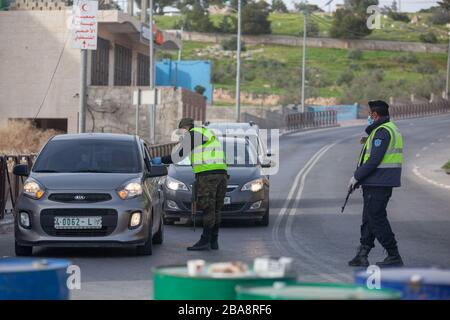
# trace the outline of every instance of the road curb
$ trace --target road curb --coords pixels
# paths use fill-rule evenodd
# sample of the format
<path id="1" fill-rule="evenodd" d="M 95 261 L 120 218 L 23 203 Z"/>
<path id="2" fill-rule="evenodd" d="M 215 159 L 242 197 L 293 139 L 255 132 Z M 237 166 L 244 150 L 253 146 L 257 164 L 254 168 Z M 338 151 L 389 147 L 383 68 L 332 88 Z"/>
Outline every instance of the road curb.
<path id="1" fill-rule="evenodd" d="M 13 232 L 14 228 L 14 219 L 13 217 L 8 215 L 3 219 L 0 220 L 0 234 L 7 234 Z"/>

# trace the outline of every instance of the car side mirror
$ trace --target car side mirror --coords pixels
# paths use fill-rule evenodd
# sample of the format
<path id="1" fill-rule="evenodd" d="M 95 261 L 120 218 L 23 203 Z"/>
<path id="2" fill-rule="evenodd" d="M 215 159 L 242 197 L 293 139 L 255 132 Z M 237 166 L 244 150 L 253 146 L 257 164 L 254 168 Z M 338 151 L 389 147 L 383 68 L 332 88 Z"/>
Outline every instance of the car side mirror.
<path id="1" fill-rule="evenodd" d="M 26 164 L 20 164 L 15 166 L 14 166 L 13 170 L 13 174 L 17 176 L 20 176 L 25 177 L 29 176 L 29 172 L 28 165 Z"/>
<path id="2" fill-rule="evenodd" d="M 167 167 L 163 165 L 155 165 L 151 166 L 150 172 L 147 173 L 146 176 L 148 178 L 160 177 L 165 176 L 168 174 L 167 169 Z"/>

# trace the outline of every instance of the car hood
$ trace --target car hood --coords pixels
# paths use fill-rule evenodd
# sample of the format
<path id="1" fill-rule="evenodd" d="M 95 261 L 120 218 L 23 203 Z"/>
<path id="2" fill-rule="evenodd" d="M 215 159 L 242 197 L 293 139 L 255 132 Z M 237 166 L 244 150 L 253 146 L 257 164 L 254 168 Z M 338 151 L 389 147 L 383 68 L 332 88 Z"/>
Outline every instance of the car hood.
<path id="1" fill-rule="evenodd" d="M 261 177 L 261 171 L 259 165 L 254 167 L 228 167 L 227 171 L 230 178 L 228 181 L 228 184 L 233 185 L 242 185 L 250 181 Z M 168 172 L 168 176 L 172 177 L 184 183 L 189 185 L 193 182 L 195 178 L 191 166 L 184 166 L 170 165 Z"/>
<path id="2" fill-rule="evenodd" d="M 142 177 L 138 174 L 108 173 L 32 173 L 31 177 L 41 183 L 45 188 L 53 190 L 96 190 L 113 190 L 123 185 L 126 181 Z"/>

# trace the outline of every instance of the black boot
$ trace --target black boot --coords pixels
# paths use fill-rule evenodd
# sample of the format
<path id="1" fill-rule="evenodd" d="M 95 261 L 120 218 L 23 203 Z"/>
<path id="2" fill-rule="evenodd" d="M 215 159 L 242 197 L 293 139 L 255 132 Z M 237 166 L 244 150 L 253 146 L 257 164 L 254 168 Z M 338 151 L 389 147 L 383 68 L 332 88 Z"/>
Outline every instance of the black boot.
<path id="1" fill-rule="evenodd" d="M 368 255 L 371 249 L 371 247 L 366 245 L 360 245 L 358 248 L 357 254 L 356 255 L 352 260 L 348 262 L 348 265 L 354 267 L 368 267 L 370 264 L 368 260 Z"/>
<path id="2" fill-rule="evenodd" d="M 376 265 L 380 267 L 400 267 L 404 265 L 404 264 L 400 255 L 397 247 L 389 249 L 386 249 L 388 256 L 381 262 L 377 262 Z"/>
<path id="3" fill-rule="evenodd" d="M 200 240 L 192 246 L 187 248 L 187 250 L 192 251 L 206 251 L 211 249 L 210 243 L 211 241 L 211 229 L 209 228 L 204 228 Z"/>
<path id="4" fill-rule="evenodd" d="M 218 250 L 219 248 L 218 242 L 219 224 L 215 224 L 212 230 L 211 239 L 210 245 L 212 250 Z"/>

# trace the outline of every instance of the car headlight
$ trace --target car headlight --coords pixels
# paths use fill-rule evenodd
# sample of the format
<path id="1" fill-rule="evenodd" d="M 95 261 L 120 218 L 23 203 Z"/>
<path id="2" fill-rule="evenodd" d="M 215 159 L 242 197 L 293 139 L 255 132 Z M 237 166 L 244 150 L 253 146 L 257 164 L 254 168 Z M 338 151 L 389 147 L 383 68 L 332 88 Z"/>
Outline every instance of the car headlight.
<path id="1" fill-rule="evenodd" d="M 264 185 L 263 179 L 261 178 L 250 181 L 241 188 L 241 191 L 248 191 L 257 192 L 263 189 Z"/>
<path id="2" fill-rule="evenodd" d="M 26 196 L 36 200 L 42 198 L 45 192 L 44 188 L 37 182 L 33 180 L 28 180 L 24 183 L 23 188 L 23 194 Z"/>
<path id="3" fill-rule="evenodd" d="M 134 180 L 127 182 L 122 188 L 117 191 L 119 197 L 123 200 L 134 198 L 138 196 L 142 195 L 143 191 L 141 183 L 139 180 Z"/>
<path id="4" fill-rule="evenodd" d="M 176 190 L 181 190 L 188 191 L 187 185 L 182 182 L 169 176 L 167 176 L 166 181 L 166 187 L 171 190 L 178 191 Z"/>

